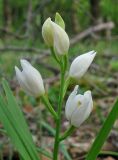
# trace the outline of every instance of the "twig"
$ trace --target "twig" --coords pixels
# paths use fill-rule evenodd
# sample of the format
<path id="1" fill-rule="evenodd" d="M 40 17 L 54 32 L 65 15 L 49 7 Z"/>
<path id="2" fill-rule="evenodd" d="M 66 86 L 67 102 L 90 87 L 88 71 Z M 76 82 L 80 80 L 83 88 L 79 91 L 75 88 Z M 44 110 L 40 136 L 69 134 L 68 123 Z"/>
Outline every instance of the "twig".
<path id="1" fill-rule="evenodd" d="M 74 45 L 75 44 L 80 40 L 94 33 L 94 32 L 98 32 L 105 29 L 113 29 L 114 27 L 114 23 L 112 22 L 108 22 L 106 23 L 102 23 L 95 26 L 93 26 L 80 33 L 73 38 L 71 40 L 71 45 Z"/>
<path id="2" fill-rule="evenodd" d="M 28 37 L 26 35 L 22 35 L 16 34 L 4 28 L 1 28 L 0 26 L 0 32 L 6 33 L 7 34 L 11 36 L 16 38 L 17 39 L 24 39 Z"/>
<path id="3" fill-rule="evenodd" d="M 44 50 L 40 49 L 31 47 L 33 48 L 28 47 L 30 48 L 26 47 L 19 47 L 11 46 L 8 46 L 0 48 L 0 52 L 12 51 L 23 52 L 21 51 L 26 52 L 32 52 L 44 54 L 49 54 L 49 50 L 46 50 L 42 49 Z"/>

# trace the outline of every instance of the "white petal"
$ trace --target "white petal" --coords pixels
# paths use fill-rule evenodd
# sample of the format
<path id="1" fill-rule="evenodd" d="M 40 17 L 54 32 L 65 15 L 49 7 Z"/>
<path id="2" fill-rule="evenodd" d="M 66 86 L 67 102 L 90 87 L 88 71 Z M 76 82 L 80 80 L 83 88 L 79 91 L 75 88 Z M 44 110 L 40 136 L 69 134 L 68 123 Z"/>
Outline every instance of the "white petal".
<path id="1" fill-rule="evenodd" d="M 53 32 L 51 22 L 51 18 L 50 18 L 46 19 L 46 20 L 43 25 L 42 28 L 42 35 L 46 44 L 49 46 L 52 46 L 53 44 Z"/>
<path id="2" fill-rule="evenodd" d="M 75 58 L 70 67 L 69 76 L 72 77 L 79 79 L 80 78 L 84 75 L 87 70 L 92 62 L 96 54 L 96 52 L 95 51 L 91 51 L 89 52 L 79 56 L 76 58 Z"/>
<path id="3" fill-rule="evenodd" d="M 67 53 L 69 48 L 69 38 L 67 34 L 64 29 L 60 27 L 60 26 L 53 22 L 52 21 L 52 25 L 54 32 L 54 48 L 56 53 L 62 55 Z"/>
<path id="4" fill-rule="evenodd" d="M 26 81 L 28 86 L 31 88 L 32 94 L 33 95 L 35 95 L 36 96 L 41 94 L 44 93 L 44 87 L 42 78 L 39 72 L 31 65 L 29 65 L 29 64 L 26 60 L 21 62 L 23 63 L 21 64 L 23 68 L 23 69 L 22 73 Z"/>
<path id="5" fill-rule="evenodd" d="M 85 113 L 84 118 L 85 119 L 87 119 L 91 112 L 93 108 L 93 102 L 91 94 L 91 91 L 87 91 L 84 93 L 84 97 L 86 100 L 86 104 L 88 104 L 88 106 Z"/>
<path id="6" fill-rule="evenodd" d="M 21 86 L 25 91 L 31 95 L 36 96 L 38 96 L 45 93 L 43 82 L 42 78 L 39 72 L 27 61 L 23 59 L 22 61 L 21 59 L 21 65 L 23 69 L 22 73 L 17 67 L 15 67 L 16 71 L 16 74 L 18 78 L 18 80 Z"/>
<path id="7" fill-rule="evenodd" d="M 69 121 L 70 119 L 72 114 L 76 106 L 76 98 L 75 98 L 77 94 L 77 91 L 79 86 L 77 85 L 76 85 L 73 91 L 68 98 L 66 104 L 65 111 L 66 117 Z"/>
<path id="8" fill-rule="evenodd" d="M 20 60 L 22 68 L 25 69 L 26 67 L 26 69 L 30 67 L 32 67 L 32 66 L 27 60 L 23 59 Z"/>
<path id="9" fill-rule="evenodd" d="M 82 101 L 81 100 L 81 104 L 80 107 L 76 107 L 76 108 L 72 115 L 71 120 L 71 124 L 75 126 L 76 127 L 78 127 L 87 119 L 91 112 L 93 107 L 92 96 L 91 98 L 91 93 L 92 92 L 89 91 L 85 92 L 84 96 L 82 97 L 84 97 Z"/>
<path id="10" fill-rule="evenodd" d="M 28 93 L 30 93 L 31 92 L 29 87 L 28 86 L 24 78 L 22 73 L 19 69 L 19 68 L 15 66 L 16 76 L 19 83 L 22 88 Z"/>

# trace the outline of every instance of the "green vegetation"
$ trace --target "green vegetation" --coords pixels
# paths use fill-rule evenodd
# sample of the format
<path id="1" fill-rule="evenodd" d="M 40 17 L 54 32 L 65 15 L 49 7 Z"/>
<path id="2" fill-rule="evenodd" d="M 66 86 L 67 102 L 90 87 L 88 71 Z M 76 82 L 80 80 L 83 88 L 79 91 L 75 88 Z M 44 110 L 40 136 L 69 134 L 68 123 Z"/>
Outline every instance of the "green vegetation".
<path id="1" fill-rule="evenodd" d="M 59 90 L 59 67 L 51 56 L 48 55 L 48 47 L 44 44 L 41 32 L 42 26 L 45 20 L 50 16 L 54 21 L 54 16 L 56 12 L 59 12 L 65 21 L 65 29 L 71 40 L 81 33 L 85 32 L 89 28 L 97 25 L 111 22 L 115 25 L 109 29 L 109 27 L 90 34 L 79 40 L 70 47 L 69 54 L 69 58 L 70 62 L 78 55 L 82 54 L 91 50 L 95 50 L 97 54 L 93 63 L 88 72 L 79 82 L 81 88 L 80 93 L 90 89 L 92 93 L 94 101 L 94 110 L 90 117 L 85 124 L 90 126 L 93 130 L 91 135 L 93 136 L 91 139 L 98 133 L 98 129 L 103 125 L 105 118 L 110 111 L 113 103 L 118 95 L 118 35 L 118 17 L 117 19 L 118 11 L 118 2 L 109 0 L 60 0 L 22 0 L 18 1 L 12 0 L 4 0 L 0 2 L 0 83 L 0 92 L 4 93 L 1 84 L 3 78 L 7 79 L 13 92 L 26 115 L 26 117 L 30 115 L 29 110 L 26 112 L 27 107 L 33 108 L 31 112 L 35 117 L 34 109 L 36 113 L 40 105 L 41 109 L 40 117 L 32 120 L 27 118 L 29 122 L 29 127 L 33 121 L 38 126 L 39 132 L 33 130 L 31 134 L 38 134 L 41 139 L 44 136 L 50 138 L 54 137 L 55 131 L 53 129 L 54 123 L 50 117 L 50 113 L 48 113 L 42 104 L 40 99 L 37 99 L 24 93 L 16 80 L 14 66 L 18 66 L 20 68 L 19 60 L 24 58 L 30 61 L 32 65 L 38 69 L 45 81 L 46 87 L 50 101 L 54 104 L 54 109 L 57 109 Z M 60 147 L 60 152 L 62 152 L 65 159 L 69 160 L 74 159 L 70 148 L 67 147 L 62 143 Z M 101 151 L 99 155 L 118 155 L 114 151 Z M 3 140 L 0 144 L 0 159 L 2 160 L 2 154 L 5 145 Z M 74 86 L 73 81 L 69 86 L 65 100 L 66 100 L 70 92 Z M 45 146 L 42 141 L 42 148 L 38 151 L 46 155 L 51 154 L 43 150 Z M 0 130 L 0 135 L 6 134 L 1 125 Z M 114 125 L 113 130 L 118 131 L 118 126 Z M 96 152 L 98 153 L 101 146 L 97 146 Z M 52 148 L 52 143 L 48 146 Z M 33 152 L 31 156 L 36 156 Z M 66 121 L 62 117 L 62 121 Z M 80 129 L 80 133 L 84 131 Z M 82 139 L 77 138 L 78 141 Z M 85 134 L 83 137 L 87 137 Z M 10 157 L 9 160 L 13 160 Z"/>

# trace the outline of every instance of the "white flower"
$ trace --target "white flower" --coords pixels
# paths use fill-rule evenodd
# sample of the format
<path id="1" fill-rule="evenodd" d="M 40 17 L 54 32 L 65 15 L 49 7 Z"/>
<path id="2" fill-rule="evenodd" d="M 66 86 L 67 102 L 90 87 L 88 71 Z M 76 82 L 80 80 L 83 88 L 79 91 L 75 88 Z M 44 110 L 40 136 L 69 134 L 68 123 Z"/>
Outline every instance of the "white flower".
<path id="1" fill-rule="evenodd" d="M 67 34 L 63 28 L 56 24 L 57 23 L 52 22 L 53 32 L 54 43 L 53 46 L 56 53 L 60 55 L 64 55 L 68 53 L 69 45 L 70 45 L 69 38 Z"/>
<path id="2" fill-rule="evenodd" d="M 67 34 L 63 28 L 57 24 L 52 21 L 51 22 L 51 18 L 48 18 L 44 23 L 42 27 L 42 35 L 46 44 L 50 47 L 54 47 L 55 52 L 60 55 L 63 55 L 68 53 L 69 45 L 70 45 L 69 40 L 69 38 Z"/>
<path id="3" fill-rule="evenodd" d="M 91 64 L 96 54 L 96 52 L 94 51 L 90 51 L 90 52 L 83 54 L 75 58 L 72 63 L 70 67 L 69 76 L 76 79 L 80 79 L 86 72 Z"/>
<path id="4" fill-rule="evenodd" d="M 23 70 L 21 71 L 20 72 L 19 68 L 15 66 L 16 76 L 20 85 L 24 90 L 26 92 L 31 95 L 32 95 L 36 97 L 44 94 L 45 92 L 42 78 L 40 74 L 29 62 L 25 60 L 21 60 L 21 65 Z"/>
<path id="5" fill-rule="evenodd" d="M 51 22 L 51 18 L 48 18 L 44 23 L 42 27 L 42 35 L 46 44 L 50 47 L 53 46 L 53 31 Z"/>
<path id="6" fill-rule="evenodd" d="M 91 91 L 87 91 L 83 94 L 85 95 L 77 94 L 78 86 L 76 86 L 73 91 L 68 98 L 66 104 L 65 111 L 66 117 L 70 122 L 70 124 L 76 127 L 78 127 L 87 119 L 91 112 L 93 107 L 93 103 L 91 93 Z"/>

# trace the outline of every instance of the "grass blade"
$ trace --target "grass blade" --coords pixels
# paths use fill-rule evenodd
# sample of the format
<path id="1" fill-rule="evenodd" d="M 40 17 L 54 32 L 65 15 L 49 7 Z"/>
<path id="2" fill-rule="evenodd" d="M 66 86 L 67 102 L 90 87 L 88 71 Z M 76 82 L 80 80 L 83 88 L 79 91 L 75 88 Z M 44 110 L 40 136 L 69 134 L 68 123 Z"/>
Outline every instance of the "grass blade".
<path id="1" fill-rule="evenodd" d="M 8 103 L 5 108 L 8 110 L 5 113 L 6 115 L 9 119 L 12 125 L 13 126 L 16 133 L 19 137 L 22 142 L 25 146 L 27 151 L 32 158 L 30 159 L 35 160 L 39 160 L 39 158 L 38 153 L 34 144 L 30 133 L 24 117 L 23 114 L 20 109 L 10 89 L 7 82 L 4 80 L 2 84 L 3 84 L 3 88 L 4 88 Z"/>
<path id="2" fill-rule="evenodd" d="M 99 153 L 101 149 L 101 148 L 103 145 L 109 133 L 112 128 L 113 125 L 115 121 L 118 117 L 118 100 L 117 100 L 114 105 L 111 111 L 105 121 L 100 131 L 93 144 L 86 158 L 86 160 L 96 160 L 97 156 Z"/>
<path id="3" fill-rule="evenodd" d="M 11 123 L 11 122 L 7 115 L 10 113 L 8 111 L 6 105 L 3 100 L 1 96 L 0 97 L 0 119 L 2 123 L 3 124 L 5 129 L 6 129 L 7 133 L 11 139 L 12 142 L 18 150 L 21 155 L 26 159 L 32 160 L 31 159 L 25 148 L 25 147 L 19 138 L 12 124 Z"/>

